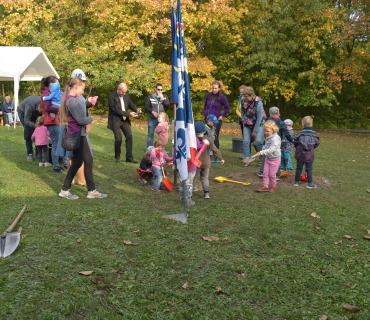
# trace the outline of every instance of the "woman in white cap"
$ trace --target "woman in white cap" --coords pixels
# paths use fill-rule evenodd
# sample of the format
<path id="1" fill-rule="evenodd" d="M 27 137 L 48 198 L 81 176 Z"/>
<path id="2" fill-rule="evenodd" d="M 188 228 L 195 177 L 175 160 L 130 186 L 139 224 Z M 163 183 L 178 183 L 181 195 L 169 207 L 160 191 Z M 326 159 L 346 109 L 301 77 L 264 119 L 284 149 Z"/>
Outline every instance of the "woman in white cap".
<path id="1" fill-rule="evenodd" d="M 73 152 L 64 150 L 61 144 L 61 139 L 64 128 L 65 127 L 61 126 L 60 131 L 60 140 L 59 138 L 56 154 L 58 156 L 64 157 L 66 155 L 68 158 L 68 166 L 67 170 L 69 169 L 72 163 L 73 157 Z M 86 185 L 85 177 L 84 172 L 84 165 L 83 163 L 77 172 L 77 181 L 75 178 L 72 183 L 82 185 Z M 80 78 L 83 82 L 87 81 L 85 73 L 80 69 L 75 69 L 72 73 L 70 78 L 67 84 L 74 78 Z M 89 98 L 85 101 L 82 95 L 77 97 L 80 102 L 82 108 L 85 115 L 87 115 L 87 109 L 91 107 L 92 105 Z M 93 156 L 91 145 L 89 140 L 88 133 L 85 134 L 87 141 L 91 154 Z"/>

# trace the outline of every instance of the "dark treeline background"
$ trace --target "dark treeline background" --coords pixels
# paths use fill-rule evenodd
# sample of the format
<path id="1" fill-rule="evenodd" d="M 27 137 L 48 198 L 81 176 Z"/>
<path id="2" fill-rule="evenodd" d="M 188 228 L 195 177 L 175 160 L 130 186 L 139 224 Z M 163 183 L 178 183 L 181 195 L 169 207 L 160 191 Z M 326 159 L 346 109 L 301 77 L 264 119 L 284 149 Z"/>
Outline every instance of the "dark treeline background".
<path id="1" fill-rule="evenodd" d="M 221 81 L 232 110 L 225 121 L 236 121 L 235 111 L 239 86 L 245 84 L 253 86 L 258 95 L 264 100 L 267 109 L 274 105 L 279 107 L 283 118 L 291 118 L 297 127 L 303 116 L 310 115 L 315 118 L 315 127 L 326 128 L 370 128 L 370 103 L 369 94 L 370 69 L 369 20 L 370 0 L 279 0 L 219 0 L 215 1 L 197 0 L 182 0 L 181 4 L 191 81 L 192 101 L 195 118 L 201 120 L 205 94 L 209 91 L 213 80 Z M 43 0 L 0 0 L 0 46 L 41 46 L 59 74 L 63 86 L 74 68 L 80 68 L 85 71 L 88 81 L 85 95 L 96 95 L 100 97 L 93 113 L 106 114 L 108 109 L 107 97 L 120 82 L 125 80 L 134 101 L 138 106 L 143 107 L 147 95 L 152 92 L 155 82 L 161 82 L 170 96 L 171 57 L 170 0 Z M 39 93 L 39 83 L 22 82 L 20 93 L 20 98 Z M 2 82 L 0 90 L 0 95 L 12 95 L 13 83 Z"/>

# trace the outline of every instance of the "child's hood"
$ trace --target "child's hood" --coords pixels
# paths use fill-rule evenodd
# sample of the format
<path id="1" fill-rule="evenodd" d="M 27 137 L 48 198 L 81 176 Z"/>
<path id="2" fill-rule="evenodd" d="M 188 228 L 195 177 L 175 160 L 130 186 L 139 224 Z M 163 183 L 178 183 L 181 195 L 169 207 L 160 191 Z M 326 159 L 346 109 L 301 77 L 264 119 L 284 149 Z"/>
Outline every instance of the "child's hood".
<path id="1" fill-rule="evenodd" d="M 60 83 L 58 82 L 54 83 L 51 85 L 51 92 L 60 91 Z"/>

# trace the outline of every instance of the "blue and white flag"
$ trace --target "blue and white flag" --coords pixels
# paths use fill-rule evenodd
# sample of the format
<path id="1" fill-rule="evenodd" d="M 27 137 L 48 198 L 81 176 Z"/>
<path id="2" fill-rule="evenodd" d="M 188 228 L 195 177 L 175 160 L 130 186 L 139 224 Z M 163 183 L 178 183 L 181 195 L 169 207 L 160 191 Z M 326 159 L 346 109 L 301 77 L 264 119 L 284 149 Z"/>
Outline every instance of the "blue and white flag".
<path id="1" fill-rule="evenodd" d="M 176 119 L 175 123 L 176 127 L 176 163 L 179 173 L 180 179 L 185 180 L 188 176 L 188 167 L 187 162 L 195 157 L 196 148 L 197 148 L 192 109 L 190 94 L 190 89 L 187 62 L 184 33 L 181 15 L 180 0 L 177 0 L 177 16 L 175 16 L 173 5 L 171 3 L 171 24 L 173 53 L 172 54 L 172 102 L 176 104 Z"/>

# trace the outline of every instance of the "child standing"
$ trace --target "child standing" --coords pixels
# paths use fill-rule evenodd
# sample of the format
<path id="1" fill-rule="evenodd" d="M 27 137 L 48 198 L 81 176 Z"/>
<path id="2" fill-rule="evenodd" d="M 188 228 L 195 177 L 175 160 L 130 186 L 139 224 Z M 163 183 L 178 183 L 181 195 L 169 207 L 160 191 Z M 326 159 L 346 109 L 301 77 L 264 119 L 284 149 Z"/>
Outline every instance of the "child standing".
<path id="1" fill-rule="evenodd" d="M 158 139 L 160 139 L 164 141 L 165 145 L 167 144 L 168 140 L 168 134 L 170 126 L 169 125 L 169 119 L 168 115 L 164 112 L 160 112 L 158 118 L 158 124 L 156 128 L 155 127 L 155 132 L 158 133 Z"/>
<path id="2" fill-rule="evenodd" d="M 210 142 L 214 142 L 215 138 L 216 138 L 215 133 L 215 124 L 216 126 L 219 122 L 214 114 L 211 114 L 207 116 L 206 121 L 205 127 L 206 127 L 207 138 Z M 215 159 L 213 156 L 213 152 L 214 151 L 210 150 L 210 156 L 212 160 L 216 160 Z"/>
<path id="3" fill-rule="evenodd" d="M 263 175 L 263 186 L 256 191 L 258 192 L 275 192 L 277 179 L 276 174 L 278 170 L 280 164 L 281 150 L 281 138 L 277 133 L 279 132 L 279 128 L 273 120 L 269 120 L 264 123 L 263 127 L 265 136 L 265 144 L 260 152 L 259 152 L 254 156 L 258 156 L 262 155 L 265 156 L 265 159 Z M 270 182 L 270 188 L 268 187 Z"/>
<path id="4" fill-rule="evenodd" d="M 36 120 L 35 124 L 36 128 L 33 133 L 31 137 L 32 140 L 35 141 L 37 157 L 39 161 L 39 165 L 40 167 L 44 165 L 45 167 L 53 165 L 49 162 L 48 148 L 49 142 L 48 138 L 50 135 L 47 129 L 44 125 L 44 118 L 43 116 L 39 116 Z M 44 153 L 44 159 L 43 161 L 42 152 Z"/>
<path id="5" fill-rule="evenodd" d="M 202 184 L 204 196 L 205 200 L 210 198 L 209 189 L 209 171 L 211 166 L 210 155 L 210 150 L 212 150 L 217 158 L 221 161 L 221 164 L 225 164 L 221 154 L 218 149 L 215 145 L 213 141 L 212 142 L 208 139 L 210 143 L 208 147 L 205 148 L 199 158 L 202 163 L 200 167 L 196 172 L 193 183 L 196 188 L 196 179 L 199 174 Z M 203 140 L 207 138 L 206 131 L 206 125 L 202 122 L 199 121 L 194 124 L 197 138 L 200 142 L 200 146 L 198 146 L 198 151 L 203 144 Z"/>
<path id="6" fill-rule="evenodd" d="M 281 153 L 281 160 L 280 169 L 286 170 L 286 169 L 290 170 L 294 170 L 291 159 L 291 155 L 294 147 L 292 143 L 288 141 L 285 135 L 284 134 L 282 138 Z M 284 122 L 291 137 L 292 137 L 293 140 L 295 135 L 294 133 L 294 129 L 292 128 L 293 124 L 293 121 L 289 119 L 285 119 Z"/>
<path id="7" fill-rule="evenodd" d="M 61 97 L 62 97 L 64 93 L 61 91 L 60 90 L 60 83 L 58 82 L 51 84 L 51 91 L 50 95 L 42 98 L 44 100 L 42 101 L 51 100 L 53 106 L 59 108 L 60 108 L 61 104 Z M 50 116 L 53 122 L 55 119 L 55 113 L 50 113 Z"/>
<path id="8" fill-rule="evenodd" d="M 296 149 L 295 156 L 296 161 L 297 159 L 297 166 L 296 170 L 295 179 L 292 183 L 295 187 L 299 185 L 300 178 L 304 165 L 306 165 L 307 178 L 308 182 L 307 188 L 312 189 L 316 189 L 317 185 L 313 183 L 312 175 L 312 171 L 314 158 L 314 149 L 319 146 L 319 138 L 316 134 L 316 132 L 311 129 L 313 125 L 313 119 L 309 116 L 307 116 L 302 119 L 302 125 L 303 131 L 299 132 L 293 142 Z"/>
<path id="9" fill-rule="evenodd" d="M 152 164 L 152 168 L 153 172 L 154 180 L 151 190 L 156 192 L 160 192 L 161 190 L 160 188 L 163 177 L 162 176 L 162 171 L 161 166 L 162 166 L 168 161 L 172 161 L 172 158 L 168 156 L 167 152 L 165 150 L 165 145 L 166 145 L 162 139 L 157 139 L 154 144 L 155 149 L 152 150 L 150 154 L 150 160 Z"/>
<path id="10" fill-rule="evenodd" d="M 144 183 L 147 183 L 147 180 L 144 178 L 151 178 L 153 177 L 152 170 L 152 164 L 150 159 L 151 151 L 155 149 L 155 147 L 153 146 L 149 146 L 146 151 L 146 153 L 143 157 L 140 164 L 140 169 L 143 171 L 140 173 L 140 177 L 139 180 Z"/>

